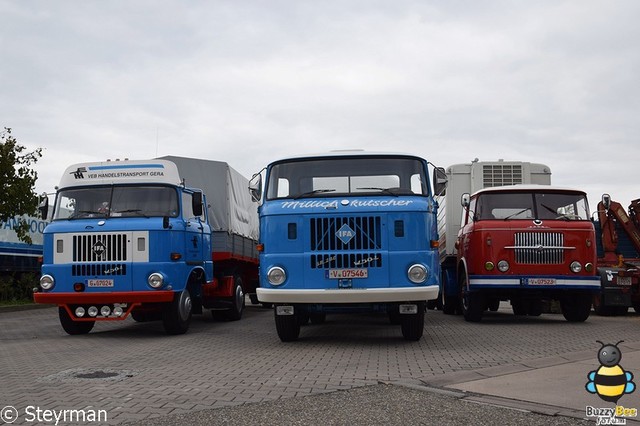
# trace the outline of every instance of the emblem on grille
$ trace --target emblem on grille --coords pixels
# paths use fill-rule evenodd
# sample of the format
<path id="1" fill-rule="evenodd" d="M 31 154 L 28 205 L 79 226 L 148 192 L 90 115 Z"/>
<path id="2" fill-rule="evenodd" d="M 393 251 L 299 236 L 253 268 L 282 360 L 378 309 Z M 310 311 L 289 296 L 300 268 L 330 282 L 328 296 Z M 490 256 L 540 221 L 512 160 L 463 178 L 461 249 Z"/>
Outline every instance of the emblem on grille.
<path id="1" fill-rule="evenodd" d="M 348 244 L 355 235 L 355 231 L 352 229 L 345 223 L 336 231 L 336 237 L 341 240 L 343 244 Z"/>
<path id="2" fill-rule="evenodd" d="M 102 257 L 106 250 L 106 247 L 104 243 L 100 241 L 95 242 L 92 247 L 92 251 L 98 258 Z"/>

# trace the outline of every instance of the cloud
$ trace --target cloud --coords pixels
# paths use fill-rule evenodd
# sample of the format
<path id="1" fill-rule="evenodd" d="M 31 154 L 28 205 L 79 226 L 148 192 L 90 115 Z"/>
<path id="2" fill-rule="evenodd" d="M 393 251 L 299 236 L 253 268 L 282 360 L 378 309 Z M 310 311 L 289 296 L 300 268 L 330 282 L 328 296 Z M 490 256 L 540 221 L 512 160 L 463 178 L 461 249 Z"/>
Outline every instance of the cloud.
<path id="1" fill-rule="evenodd" d="M 5 3 L 0 7 L 6 22 L 0 30 L 3 91 L 0 114 L 22 144 L 45 147 L 45 156 L 38 165 L 41 188 L 51 190 L 68 163 L 109 158 L 145 158 L 163 155 L 183 155 L 226 161 L 247 176 L 277 158 L 291 154 L 348 148 L 402 151 L 419 154 L 442 166 L 473 160 L 521 160 L 549 164 L 556 184 L 586 189 L 593 203 L 605 189 L 625 203 L 636 197 L 634 160 L 640 154 L 637 142 L 640 92 L 635 83 L 640 57 L 640 30 L 635 21 L 640 5 L 632 1 L 550 1 L 519 3 L 503 1 L 399 1 L 255 2 L 114 1 Z"/>

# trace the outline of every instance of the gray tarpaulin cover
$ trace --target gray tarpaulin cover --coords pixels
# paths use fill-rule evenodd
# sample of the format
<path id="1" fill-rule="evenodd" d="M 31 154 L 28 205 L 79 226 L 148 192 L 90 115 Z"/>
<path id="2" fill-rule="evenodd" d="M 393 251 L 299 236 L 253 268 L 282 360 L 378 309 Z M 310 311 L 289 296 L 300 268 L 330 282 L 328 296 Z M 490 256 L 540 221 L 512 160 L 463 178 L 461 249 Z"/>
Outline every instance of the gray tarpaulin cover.
<path id="1" fill-rule="evenodd" d="M 214 231 L 223 231 L 244 236 L 254 240 L 258 240 L 258 223 L 257 206 L 251 199 L 248 189 L 248 180 L 225 162 L 172 156 L 163 156 L 158 158 L 174 162 L 177 166 L 181 178 L 185 180 L 186 187 L 202 189 L 210 206 L 208 210 L 210 222 Z"/>

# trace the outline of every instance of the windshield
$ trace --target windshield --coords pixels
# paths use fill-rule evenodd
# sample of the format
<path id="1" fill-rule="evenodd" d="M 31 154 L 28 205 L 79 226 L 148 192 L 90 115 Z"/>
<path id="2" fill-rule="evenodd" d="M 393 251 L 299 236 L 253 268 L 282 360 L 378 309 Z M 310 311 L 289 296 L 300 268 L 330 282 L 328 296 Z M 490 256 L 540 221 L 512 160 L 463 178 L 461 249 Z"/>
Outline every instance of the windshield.
<path id="1" fill-rule="evenodd" d="M 279 163 L 273 166 L 270 171 L 267 192 L 267 199 L 286 198 L 299 198 L 325 196 L 350 195 L 425 195 L 429 193 L 425 169 L 421 160 L 414 158 L 392 157 L 333 157 L 327 158 L 295 161 Z"/>
<path id="2" fill-rule="evenodd" d="M 476 199 L 474 215 L 475 220 L 502 219 L 506 220 L 527 219 L 533 219 L 548 220 L 552 219 L 565 220 L 589 220 L 589 211 L 586 196 L 582 193 L 553 192 L 543 193 L 493 192 L 480 194 Z"/>
<path id="3" fill-rule="evenodd" d="M 62 190 L 58 193 L 53 220 L 62 219 L 73 219 L 95 217 L 143 217 L 162 216 L 177 217 L 179 209 L 176 190 L 170 187 L 156 186 L 106 186 L 104 187 L 87 187 Z"/>

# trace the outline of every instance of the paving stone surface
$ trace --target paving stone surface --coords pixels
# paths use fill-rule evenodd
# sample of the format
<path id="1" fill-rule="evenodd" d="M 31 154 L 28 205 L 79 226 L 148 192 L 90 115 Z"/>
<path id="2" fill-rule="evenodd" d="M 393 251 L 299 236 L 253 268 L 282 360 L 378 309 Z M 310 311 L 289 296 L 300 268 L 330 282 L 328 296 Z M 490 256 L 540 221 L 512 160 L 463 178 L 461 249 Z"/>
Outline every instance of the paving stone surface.
<path id="1" fill-rule="evenodd" d="M 464 381 L 478 374 L 483 377 L 558 364 L 576 359 L 593 359 L 596 367 L 597 340 L 608 342 L 627 341 L 633 347 L 640 348 L 640 316 L 631 313 L 625 317 L 592 317 L 585 323 L 567 323 L 560 314 L 544 314 L 539 317 L 515 318 L 508 308 L 486 315 L 480 324 L 466 323 L 460 316 L 447 316 L 437 311 L 429 311 L 426 317 L 424 338 L 418 342 L 403 341 L 399 326 L 391 325 L 383 315 L 329 315 L 325 324 L 303 326 L 299 342 L 283 343 L 277 338 L 271 309 L 248 305 L 241 321 L 217 323 L 210 315 L 194 316 L 189 332 L 181 336 L 166 336 L 160 323 L 137 323 L 132 320 L 98 323 L 90 334 L 70 337 L 59 326 L 56 308 L 0 313 L 0 407 L 14 406 L 23 417 L 27 407 L 57 410 L 92 408 L 107 411 L 110 424 L 185 414 L 197 411 L 315 395 L 385 383 L 438 386 Z"/>

